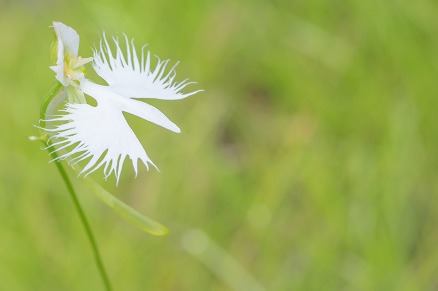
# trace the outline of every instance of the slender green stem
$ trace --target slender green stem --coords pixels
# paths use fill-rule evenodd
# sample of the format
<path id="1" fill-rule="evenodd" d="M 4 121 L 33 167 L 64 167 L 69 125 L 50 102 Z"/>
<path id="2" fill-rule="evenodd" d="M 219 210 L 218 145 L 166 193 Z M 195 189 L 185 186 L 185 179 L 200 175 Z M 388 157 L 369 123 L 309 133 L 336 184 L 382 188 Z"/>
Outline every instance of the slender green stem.
<path id="1" fill-rule="evenodd" d="M 100 255 L 98 247 L 90 226 L 83 210 L 80 204 L 75 191 L 71 182 L 65 170 L 60 161 L 55 161 L 55 164 L 61 175 L 63 180 L 65 183 L 72 200 L 91 245 L 92 249 L 98 269 L 103 281 L 105 286 L 108 291 L 112 290 L 107 273 L 106 272 Z M 40 124 L 43 129 L 45 127 L 45 123 L 46 113 L 50 105 L 58 95 L 64 88 L 61 83 L 57 82 L 50 88 L 43 101 L 40 112 L 40 118 L 41 116 Z M 59 156 L 54 151 L 50 151 L 50 143 L 45 133 L 39 139 L 46 145 L 50 155 L 55 159 Z"/>
<path id="2" fill-rule="evenodd" d="M 108 291 L 112 290 L 107 273 L 106 273 L 99 251 L 98 247 L 90 226 L 83 210 L 80 204 L 71 182 L 65 170 L 60 161 L 55 161 L 55 164 L 61 175 L 63 180 L 64 181 L 72 199 L 79 216 L 82 224 L 85 229 L 87 235 L 90 242 L 97 266 L 103 280 L 105 286 Z M 48 151 L 55 160 L 57 157 L 57 153 Z"/>

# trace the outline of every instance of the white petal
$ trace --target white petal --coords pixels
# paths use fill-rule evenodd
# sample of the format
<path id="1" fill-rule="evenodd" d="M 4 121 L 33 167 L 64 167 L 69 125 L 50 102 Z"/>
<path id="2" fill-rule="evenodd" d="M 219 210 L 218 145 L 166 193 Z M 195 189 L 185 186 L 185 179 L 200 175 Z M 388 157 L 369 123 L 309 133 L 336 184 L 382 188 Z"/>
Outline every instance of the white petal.
<path id="1" fill-rule="evenodd" d="M 125 57 L 119 45 L 118 39 L 113 39 L 116 47 L 115 57 L 104 34 L 103 40 L 100 44 L 100 50 L 95 50 L 93 66 L 97 74 L 105 80 L 113 91 L 123 96 L 135 98 L 152 98 L 170 100 L 182 99 L 192 95 L 202 90 L 184 94 L 180 92 L 184 87 L 192 83 L 185 81 L 178 83 L 174 82 L 176 64 L 165 74 L 166 67 L 170 60 L 162 61 L 159 59 L 155 69 L 151 70 L 151 63 L 150 52 L 148 51 L 145 60 L 144 50 L 143 46 L 141 53 L 141 60 L 139 60 L 133 41 L 129 42 L 125 34 L 127 52 Z"/>
<path id="2" fill-rule="evenodd" d="M 57 58 L 56 65 L 50 67 L 56 74 L 56 79 L 60 82 L 67 87 L 68 83 L 64 75 L 64 58 L 66 53 L 70 53 L 77 57 L 79 46 L 79 36 L 75 30 L 69 27 L 62 23 L 58 22 L 53 22 L 53 27 L 55 31 L 58 41 Z"/>
<path id="3" fill-rule="evenodd" d="M 121 96 L 114 92 L 107 86 L 98 85 L 87 80 L 82 80 L 80 87 L 84 93 L 92 97 L 100 104 L 100 102 L 110 102 L 120 110 L 134 115 L 161 126 L 172 131 L 179 133 L 180 131 L 179 127 L 171 121 L 160 111 L 156 108 L 143 102 Z"/>
<path id="4" fill-rule="evenodd" d="M 63 44 L 65 53 L 70 53 L 77 57 L 78 55 L 79 43 L 80 39 L 78 33 L 72 28 L 60 22 L 53 22 L 53 27 L 58 38 Z"/>
<path id="5" fill-rule="evenodd" d="M 126 121 L 121 111 L 113 104 L 102 99 L 96 108 L 87 104 L 67 104 L 66 114 L 53 119 L 56 122 L 65 122 L 54 129 L 45 129 L 54 135 L 51 139 L 55 141 L 52 146 L 55 152 L 73 147 L 73 149 L 57 159 L 63 159 L 68 158 L 75 163 L 85 159 L 91 158 L 81 172 L 86 175 L 103 166 L 104 170 L 105 178 L 114 173 L 118 182 L 125 158 L 129 157 L 132 161 L 135 172 L 137 175 L 137 164 L 138 160 L 142 161 L 148 169 L 148 163 L 156 167 L 149 158 L 132 130 Z"/>

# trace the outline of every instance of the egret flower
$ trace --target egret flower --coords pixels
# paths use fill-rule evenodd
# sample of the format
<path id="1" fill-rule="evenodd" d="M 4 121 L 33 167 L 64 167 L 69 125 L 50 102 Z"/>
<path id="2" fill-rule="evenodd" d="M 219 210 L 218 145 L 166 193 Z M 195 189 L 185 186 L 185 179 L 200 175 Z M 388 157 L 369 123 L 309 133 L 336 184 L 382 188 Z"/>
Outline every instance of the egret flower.
<path id="1" fill-rule="evenodd" d="M 60 115 L 54 116 L 46 122 L 53 122 L 54 128 L 43 128 L 51 134 L 53 152 L 67 151 L 54 160 L 68 159 L 70 163 L 76 163 L 84 160 L 88 160 L 80 174 L 88 175 L 103 166 L 105 179 L 114 172 L 118 184 L 124 162 L 127 157 L 131 159 L 134 170 L 137 176 L 139 159 L 149 170 L 149 164 L 158 169 L 148 156 L 146 152 L 124 117 L 123 112 L 129 113 L 156 124 L 179 134 L 180 128 L 166 117 L 163 113 L 156 108 L 146 103 L 132 98 L 143 99 L 151 98 L 167 100 L 183 99 L 202 90 L 186 93 L 181 93 L 182 89 L 192 83 L 185 80 L 179 83 L 175 82 L 175 65 L 166 74 L 166 68 L 169 62 L 158 59 L 158 63 L 153 69 L 149 50 L 145 55 L 143 46 L 140 59 L 132 40 L 125 35 L 126 47 L 126 54 L 122 50 L 117 38 L 113 38 L 115 49 L 113 51 L 104 33 L 99 48 L 94 49 L 94 58 L 84 58 L 78 57 L 79 37 L 75 30 L 59 22 L 54 22 L 53 25 L 57 38 L 52 54 L 56 56 L 56 65 L 50 67 L 56 74 L 56 79 L 67 88 L 69 98 Z M 108 85 L 99 85 L 85 78 L 85 70 L 83 66 L 93 60 L 92 65 L 97 74 L 105 80 Z M 96 101 L 97 105 L 93 106 L 87 103 L 84 94 L 90 96 Z"/>

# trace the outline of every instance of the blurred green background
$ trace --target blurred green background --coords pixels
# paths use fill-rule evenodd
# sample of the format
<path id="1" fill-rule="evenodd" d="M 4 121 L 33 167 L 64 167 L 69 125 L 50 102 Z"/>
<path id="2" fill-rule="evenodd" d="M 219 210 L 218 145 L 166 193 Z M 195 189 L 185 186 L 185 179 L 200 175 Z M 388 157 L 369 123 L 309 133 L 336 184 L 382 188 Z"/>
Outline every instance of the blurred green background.
<path id="1" fill-rule="evenodd" d="M 149 44 L 149 49 L 163 59 L 180 60 L 176 75 L 179 81 L 187 77 L 199 83 L 190 88 L 206 91 L 181 101 L 151 101 L 182 129 L 180 136 L 134 117 L 129 120 L 149 155 L 162 172 L 142 170 L 136 179 L 131 166 L 126 164 L 118 188 L 113 178 L 105 182 L 101 169 L 93 177 L 122 200 L 169 227 L 170 235 L 156 237 L 143 233 L 120 218 L 104 205 L 69 171 L 94 231 L 115 290 L 436 290 L 438 286 L 438 203 L 437 199 L 438 97 L 438 1 L 263 1 L 259 0 L 223 1 L 10 1 L 0 0 L 0 163 L 0 290 L 103 290 L 87 239 L 60 177 L 42 145 L 28 140 L 28 136 L 38 134 L 39 105 L 54 79 L 48 52 L 54 34 L 49 27 L 54 19 L 76 28 L 81 37 L 80 56 L 88 57 L 104 31 L 109 35 L 120 35 L 124 32 L 135 39 L 137 45 Z"/>

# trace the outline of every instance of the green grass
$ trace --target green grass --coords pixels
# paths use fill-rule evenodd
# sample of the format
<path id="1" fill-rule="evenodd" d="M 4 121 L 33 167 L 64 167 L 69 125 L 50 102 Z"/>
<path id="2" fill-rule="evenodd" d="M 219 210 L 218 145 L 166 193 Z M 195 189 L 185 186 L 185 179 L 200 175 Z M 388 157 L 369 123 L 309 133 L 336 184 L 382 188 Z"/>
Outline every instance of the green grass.
<path id="1" fill-rule="evenodd" d="M 40 103 L 54 80 L 47 51 L 54 35 L 48 27 L 54 19 L 76 28 L 81 37 L 80 55 L 86 58 L 104 30 L 109 35 L 126 33 L 140 45 L 147 42 L 152 52 L 164 59 L 181 60 L 177 70 L 179 80 L 189 77 L 206 91 L 182 101 L 151 101 L 182 128 L 182 133 L 177 135 L 135 118 L 128 119 L 160 172 L 142 170 L 136 179 L 127 163 L 117 189 L 113 178 L 103 182 L 101 170 L 92 176 L 125 202 L 169 227 L 171 232 L 165 237 L 150 236 L 129 225 L 104 205 L 69 171 L 101 248 L 102 255 L 115 290 L 239 290 L 255 283 L 269 290 L 435 290 L 438 285 L 438 199 L 437 159 L 438 139 L 438 69 L 437 4 L 432 1 L 244 1 L 167 1 L 122 2 L 88 1 L 65 2 L 43 1 L 7 1 L 0 4 L 0 120 L 0 290 L 103 290 L 87 240 L 62 181 L 40 144 L 28 141 L 28 136 L 37 134 Z"/>

